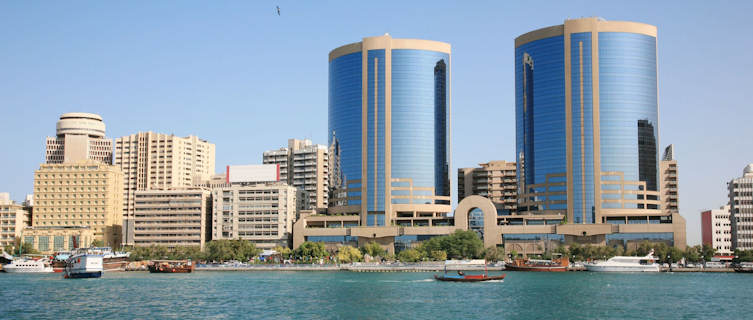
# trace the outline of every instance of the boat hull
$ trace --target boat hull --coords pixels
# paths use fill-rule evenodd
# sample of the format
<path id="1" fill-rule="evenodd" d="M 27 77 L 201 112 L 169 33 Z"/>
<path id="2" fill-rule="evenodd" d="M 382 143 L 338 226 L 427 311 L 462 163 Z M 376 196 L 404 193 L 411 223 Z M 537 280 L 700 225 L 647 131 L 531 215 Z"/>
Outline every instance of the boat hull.
<path id="1" fill-rule="evenodd" d="M 74 278 L 72 279 L 81 278 L 99 278 L 103 275 L 101 271 L 95 271 L 93 272 L 83 272 L 68 274 L 64 277 L 69 278 Z"/>
<path id="2" fill-rule="evenodd" d="M 506 275 L 504 274 L 499 276 L 493 276 L 489 277 L 487 276 L 473 276 L 455 277 L 451 277 L 434 275 L 434 278 L 439 281 L 456 282 L 478 282 L 496 280 L 503 280 Z"/>
<path id="3" fill-rule="evenodd" d="M 568 270 L 566 266 L 547 267 L 525 266 L 506 266 L 504 270 L 515 271 L 540 272 L 565 272 Z"/>
<path id="4" fill-rule="evenodd" d="M 150 266 L 149 268 L 149 272 L 152 273 L 191 273 L 193 270 L 193 268 L 187 267 L 156 267 Z"/>
<path id="5" fill-rule="evenodd" d="M 660 269 L 658 265 L 654 266 L 611 266 L 591 265 L 587 264 L 586 267 L 587 271 L 596 272 L 660 272 Z"/>
<path id="6" fill-rule="evenodd" d="M 54 271 L 52 267 L 42 268 L 43 269 L 29 268 L 18 268 L 7 265 L 3 267 L 2 271 L 8 273 L 53 273 Z"/>

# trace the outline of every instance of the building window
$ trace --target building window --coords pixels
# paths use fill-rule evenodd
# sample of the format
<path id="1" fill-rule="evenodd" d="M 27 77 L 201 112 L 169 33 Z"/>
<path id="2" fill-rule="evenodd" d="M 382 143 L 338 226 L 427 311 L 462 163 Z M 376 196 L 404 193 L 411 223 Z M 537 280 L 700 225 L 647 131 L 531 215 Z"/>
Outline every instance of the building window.
<path id="1" fill-rule="evenodd" d="M 41 236 L 37 237 L 39 238 L 38 250 L 43 252 L 49 250 L 49 236 Z"/>

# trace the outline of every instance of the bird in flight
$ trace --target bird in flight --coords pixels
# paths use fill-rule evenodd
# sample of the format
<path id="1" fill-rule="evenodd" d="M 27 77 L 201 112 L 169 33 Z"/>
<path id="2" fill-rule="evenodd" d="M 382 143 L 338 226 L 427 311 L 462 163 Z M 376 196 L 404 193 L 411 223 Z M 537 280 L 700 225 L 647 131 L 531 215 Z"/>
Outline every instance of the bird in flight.
<path id="1" fill-rule="evenodd" d="M 280 11 L 280 7 L 278 6 L 276 6 L 276 10 L 279 17 L 281 15 Z"/>

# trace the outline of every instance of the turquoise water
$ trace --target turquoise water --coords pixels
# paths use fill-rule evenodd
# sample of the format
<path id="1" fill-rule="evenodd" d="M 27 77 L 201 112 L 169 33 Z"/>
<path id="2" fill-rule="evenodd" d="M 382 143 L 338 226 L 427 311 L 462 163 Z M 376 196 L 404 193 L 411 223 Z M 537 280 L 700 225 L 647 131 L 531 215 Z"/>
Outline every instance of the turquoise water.
<path id="1" fill-rule="evenodd" d="M 447 283 L 430 280 L 432 273 L 275 272 L 197 272 L 190 274 L 152 274 L 141 272 L 107 273 L 100 279 L 64 280 L 60 274 L 29 275 L 0 273 L 0 319 L 33 319 L 204 318 L 227 319 L 248 318 L 281 319 L 499 319 L 583 318 L 703 319 L 710 318 L 751 319 L 753 310 L 753 274 L 671 273 L 649 274 L 614 274 L 581 272 L 559 273 L 538 273 L 508 272 L 504 282 L 470 283 Z"/>

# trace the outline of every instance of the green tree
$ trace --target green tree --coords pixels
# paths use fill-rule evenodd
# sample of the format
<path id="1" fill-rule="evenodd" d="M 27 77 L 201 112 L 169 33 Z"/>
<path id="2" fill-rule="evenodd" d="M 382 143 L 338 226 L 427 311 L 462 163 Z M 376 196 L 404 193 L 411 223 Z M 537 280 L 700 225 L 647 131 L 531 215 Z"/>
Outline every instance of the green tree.
<path id="1" fill-rule="evenodd" d="M 243 261 L 247 261 L 257 256 L 262 251 L 256 247 L 255 244 L 247 240 L 235 239 L 237 240 L 214 240 L 207 243 L 205 255 L 207 260 L 218 261 L 228 261 L 232 260 Z"/>
<path id="2" fill-rule="evenodd" d="M 306 241 L 293 251 L 293 254 L 298 257 L 305 258 L 313 259 L 317 259 L 325 257 L 329 255 L 325 248 L 324 244 L 320 242 L 314 242 Z"/>
<path id="3" fill-rule="evenodd" d="M 387 251 L 380 245 L 376 242 L 372 241 L 367 243 L 360 249 L 363 254 L 367 254 L 371 256 L 372 257 L 382 256 L 386 255 Z"/>
<path id="4" fill-rule="evenodd" d="M 105 245 L 103 240 L 93 240 L 91 244 L 92 247 L 104 247 Z"/>
<path id="5" fill-rule="evenodd" d="M 362 261 L 363 256 L 362 251 L 358 249 L 351 246 L 343 246 L 338 249 L 337 258 L 340 263 L 346 263 Z"/>
<path id="6" fill-rule="evenodd" d="M 34 249 L 32 244 L 28 242 L 23 242 L 21 246 L 21 254 L 39 254 L 40 252 L 38 250 Z"/>
<path id="7" fill-rule="evenodd" d="M 490 247 L 485 249 L 484 254 L 484 258 L 485 260 L 493 262 L 502 261 L 506 258 L 504 253 L 504 249 L 499 248 L 495 247 Z"/>
<path id="8" fill-rule="evenodd" d="M 274 249 L 275 251 L 279 253 L 283 260 L 284 259 L 289 259 L 292 253 L 292 250 L 289 248 L 288 247 L 276 246 Z"/>
<path id="9" fill-rule="evenodd" d="M 717 250 L 713 247 L 712 246 L 707 244 L 703 244 L 701 248 L 701 254 L 706 261 L 711 261 L 712 257 L 717 254 Z"/>
<path id="10" fill-rule="evenodd" d="M 416 262 L 422 260 L 423 256 L 422 257 L 422 252 L 416 249 L 412 248 L 401 251 L 398 255 L 397 257 L 400 261 L 407 262 Z"/>
<path id="11" fill-rule="evenodd" d="M 430 256 L 429 256 L 431 260 L 436 261 L 443 261 L 447 260 L 447 255 L 445 251 L 441 250 L 433 250 L 435 251 L 431 251 Z"/>
<path id="12" fill-rule="evenodd" d="M 13 252 L 14 247 L 12 245 L 8 244 L 3 247 L 4 252 L 9 253 L 7 254 L 12 254 Z"/>

